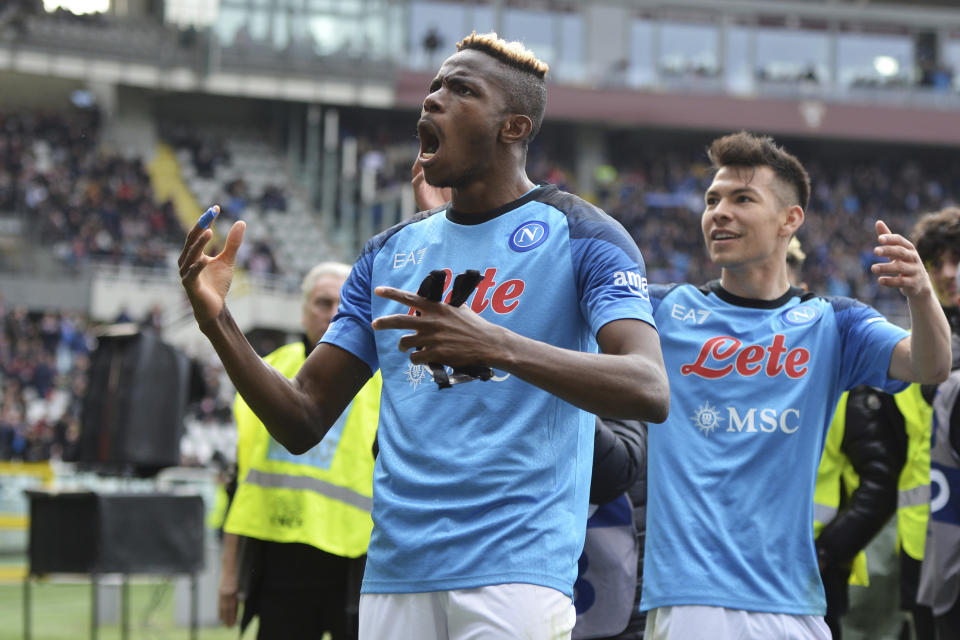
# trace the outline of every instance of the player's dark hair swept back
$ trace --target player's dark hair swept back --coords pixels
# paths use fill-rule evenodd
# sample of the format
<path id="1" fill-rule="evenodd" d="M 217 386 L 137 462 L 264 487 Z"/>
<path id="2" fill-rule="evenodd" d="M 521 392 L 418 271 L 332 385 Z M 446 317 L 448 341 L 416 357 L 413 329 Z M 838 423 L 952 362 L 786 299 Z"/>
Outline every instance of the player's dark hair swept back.
<path id="1" fill-rule="evenodd" d="M 948 207 L 939 211 L 923 215 L 914 226 L 912 232 L 912 239 L 919 255 L 924 263 L 930 263 L 936 266 L 949 250 L 960 256 L 960 207 Z"/>
<path id="2" fill-rule="evenodd" d="M 529 117 L 533 124 L 531 132 L 524 143 L 529 143 L 539 132 L 543 120 L 546 103 L 545 77 L 549 68 L 547 64 L 539 59 L 520 42 L 509 42 L 499 37 L 495 32 L 480 34 L 474 32 L 456 44 L 459 52 L 468 49 L 480 51 L 494 57 L 504 65 L 505 69 L 500 79 L 503 84 L 508 109 L 513 113 L 518 113 Z"/>
<path id="3" fill-rule="evenodd" d="M 797 202 L 785 203 L 789 205 L 797 204 L 806 211 L 810 194 L 810 181 L 807 171 L 796 157 L 777 145 L 771 137 L 755 135 L 744 131 L 715 139 L 706 151 L 715 170 L 727 166 L 735 166 L 752 167 L 769 166 L 778 178 L 794 189 Z"/>

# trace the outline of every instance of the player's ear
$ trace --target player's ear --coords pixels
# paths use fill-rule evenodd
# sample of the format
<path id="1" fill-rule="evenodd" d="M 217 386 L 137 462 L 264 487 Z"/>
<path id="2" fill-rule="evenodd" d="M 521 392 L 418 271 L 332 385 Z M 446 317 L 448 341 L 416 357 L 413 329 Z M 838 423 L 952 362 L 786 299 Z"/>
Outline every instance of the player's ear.
<path id="1" fill-rule="evenodd" d="M 519 114 L 511 114 L 506 117 L 500 129 L 500 140 L 507 144 L 513 144 L 527 139 L 530 135 L 533 128 L 533 124 L 531 118 L 525 115 Z"/>
<path id="2" fill-rule="evenodd" d="M 803 209 L 798 205 L 792 205 L 786 209 L 786 215 L 781 226 L 781 235 L 788 237 L 793 236 L 803 223 L 805 216 Z"/>

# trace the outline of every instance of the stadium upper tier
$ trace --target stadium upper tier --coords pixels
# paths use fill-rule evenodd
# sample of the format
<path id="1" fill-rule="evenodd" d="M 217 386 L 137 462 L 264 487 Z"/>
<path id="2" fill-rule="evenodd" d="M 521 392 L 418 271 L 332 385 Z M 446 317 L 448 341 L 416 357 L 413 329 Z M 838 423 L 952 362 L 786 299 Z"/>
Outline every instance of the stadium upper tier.
<path id="1" fill-rule="evenodd" d="M 156 203 L 153 197 L 149 178 L 141 158 L 129 157 L 99 148 L 99 117 L 95 111 L 77 112 L 69 116 L 42 111 L 0 112 L 0 211 L 20 213 L 25 223 L 25 239 L 49 249 L 64 266 L 78 268 L 91 261 L 147 267 L 167 266 L 169 245 L 181 242 L 182 232 L 169 203 Z"/>
<path id="2" fill-rule="evenodd" d="M 60 116 L 42 112 L 0 113 L 0 208 L 24 223 L 20 249 L 29 251 L 30 241 L 53 249 L 53 255 L 65 266 L 75 270 L 88 263 L 161 268 L 157 278 L 166 280 L 176 302 L 182 297 L 171 269 L 186 232 L 169 203 L 154 203 L 152 179 L 143 167 L 151 158 L 121 157 L 98 145 L 97 120 L 89 111 Z M 349 261 L 367 238 L 395 221 L 377 199 L 366 197 L 356 183 L 365 179 L 339 174 L 334 185 L 334 210 L 323 228 L 317 211 L 326 189 L 312 202 L 304 196 L 296 175 L 283 161 L 283 153 L 261 138 L 233 133 L 213 134 L 204 129 L 161 130 L 179 150 L 179 173 L 194 199 L 187 212 L 190 221 L 205 207 L 218 202 L 223 209 L 222 234 L 234 218 L 247 220 L 248 232 L 240 264 L 252 275 L 269 276 L 293 289 L 309 265 L 335 254 Z M 897 317 L 903 310 L 898 294 L 877 287 L 871 274 L 874 220 L 883 218 L 894 231 L 908 235 L 919 214 L 959 203 L 958 160 L 945 149 L 782 139 L 811 171 L 813 192 L 805 225 L 799 234 L 809 255 L 804 277 L 815 292 L 856 296 Z M 602 151 L 584 176 L 583 147 L 573 142 L 583 134 L 583 125 L 547 125 L 530 147 L 528 167 L 532 179 L 556 183 L 591 200 L 622 221 L 644 252 L 650 282 L 703 281 L 716 274 L 704 254 L 699 224 L 703 191 L 710 178 L 703 150 L 713 135 L 624 129 L 608 132 L 594 141 Z M 344 119 L 340 149 L 353 148 L 353 164 L 370 172 L 374 193 L 409 193 L 408 163 L 415 153 L 409 128 L 362 123 L 405 119 L 394 113 L 378 118 Z M 345 166 L 341 156 L 333 164 Z M 412 206 L 400 212 L 410 216 Z"/>
<path id="3" fill-rule="evenodd" d="M 80 17 L 65 13 L 25 15 L 13 9 L 0 14 L 0 69 L 171 90 L 252 96 L 301 102 L 379 107 L 417 107 L 430 74 L 466 32 L 492 30 L 524 42 L 551 65 L 552 88 L 547 118 L 728 129 L 749 126 L 748 117 L 768 130 L 788 133 L 938 142 L 960 140 L 955 111 L 960 105 L 956 70 L 960 65 L 960 10 L 956 6 L 751 0 L 605 0 L 594 2 L 516 2 L 468 3 L 432 0 L 356 0 L 333 3 L 222 1 L 203 24 L 184 25 L 200 16 L 169 6 L 164 24 L 148 15 Z"/>

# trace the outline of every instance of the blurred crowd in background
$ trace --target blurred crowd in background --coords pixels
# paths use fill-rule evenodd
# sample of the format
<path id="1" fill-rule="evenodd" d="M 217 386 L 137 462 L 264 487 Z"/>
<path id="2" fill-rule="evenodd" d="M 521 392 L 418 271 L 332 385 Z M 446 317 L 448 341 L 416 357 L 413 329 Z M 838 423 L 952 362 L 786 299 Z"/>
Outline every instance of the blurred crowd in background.
<path id="1" fill-rule="evenodd" d="M 145 162 L 150 159 L 121 157 L 99 145 L 97 112 L 86 110 L 73 113 L 0 112 L 0 211 L 21 218 L 27 244 L 50 252 L 66 271 L 92 263 L 169 269 L 182 245 L 184 231 L 169 202 L 155 203 Z M 883 219 L 894 231 L 908 235 L 919 214 L 960 203 L 960 186 L 949 178 L 960 173 L 960 161 L 939 150 L 782 140 L 810 170 L 813 190 L 805 224 L 799 235 L 808 257 L 803 275 L 807 287 L 820 294 L 854 296 L 893 316 L 904 311 L 897 292 L 878 287 L 871 275 L 876 219 Z M 554 183 L 591 200 L 623 223 L 642 249 L 650 282 L 703 282 L 720 274 L 705 256 L 700 228 L 703 192 L 712 177 L 703 149 L 712 136 L 659 132 L 608 135 L 609 163 L 594 168 L 590 190 L 582 191 L 575 177 L 575 154 L 562 130 L 548 126 L 530 148 L 528 167 L 532 179 Z M 0 410 L 0 459 L 70 458 L 76 443 L 89 353 L 95 342 L 91 320 L 79 312 L 0 308 L 0 368 L 2 395 Z M 360 162 L 375 162 L 379 186 L 405 188 L 416 144 L 410 131 L 393 123 L 350 124 L 350 135 L 357 137 Z M 195 174 L 213 178 L 218 166 L 231 165 L 231 155 L 221 140 L 186 127 L 168 127 L 163 134 L 176 148 L 188 150 Z M 254 194 L 241 176 L 218 186 L 225 219 L 240 219 L 249 205 L 268 211 L 285 212 L 289 196 L 280 185 L 268 184 Z M 229 423 L 229 384 L 216 361 L 204 364 L 209 392 L 192 411 L 199 422 Z M 279 268 L 267 241 L 253 239 L 241 265 L 254 274 L 276 274 Z M 162 309 L 151 319 L 120 317 L 162 331 Z"/>
<path id="2" fill-rule="evenodd" d="M 182 242 L 182 233 L 170 202 L 155 203 L 143 159 L 125 157 L 98 149 L 99 119 L 95 110 L 79 112 L 68 118 L 56 113 L 32 112 L 0 113 L 0 210 L 23 213 L 29 239 L 50 249 L 62 265 L 78 269 L 91 261 L 147 267 L 166 266 L 169 244 Z"/>
<path id="3" fill-rule="evenodd" d="M 29 462 L 52 459 L 75 461 L 77 457 L 90 354 L 96 347 L 97 326 L 82 314 L 74 312 L 38 312 L 19 307 L 10 309 L 0 299 L 0 460 L 20 460 Z M 203 378 L 203 396 L 190 409 L 190 420 L 199 425 L 222 425 L 231 422 L 232 389 L 218 361 L 211 359 L 199 363 Z M 131 318 L 123 311 L 114 322 L 135 322 L 140 330 L 160 332 L 163 328 L 157 323 L 161 316 L 154 310 L 142 319 Z M 213 452 L 206 452 L 204 459 L 185 460 L 186 465 L 206 462 Z"/>

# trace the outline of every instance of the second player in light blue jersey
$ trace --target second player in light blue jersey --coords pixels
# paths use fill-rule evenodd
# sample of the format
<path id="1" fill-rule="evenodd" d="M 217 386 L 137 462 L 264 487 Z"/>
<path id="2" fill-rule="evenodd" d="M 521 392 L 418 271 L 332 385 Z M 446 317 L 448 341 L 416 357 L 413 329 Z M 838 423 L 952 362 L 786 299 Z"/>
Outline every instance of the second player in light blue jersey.
<path id="1" fill-rule="evenodd" d="M 949 327 L 914 247 L 879 221 L 877 255 L 886 260 L 872 266 L 880 285 L 899 289 L 907 299 L 912 323 L 912 335 L 890 323 L 874 310 L 850 298 L 820 298 L 789 286 L 786 262 L 787 243 L 802 224 L 809 195 L 809 178 L 799 161 L 767 139 L 742 132 L 716 140 L 708 151 L 717 173 L 706 193 L 702 227 L 710 258 L 722 268 L 721 279 L 701 288 L 685 285 L 650 288 L 671 387 L 671 413 L 666 423 L 649 427 L 647 531 L 641 608 L 648 609 L 647 640 L 830 638 L 823 616 L 825 605 L 811 530 L 814 484 L 825 435 L 840 392 L 867 383 L 893 392 L 905 386 L 901 381 L 935 381 L 945 378 L 950 366 Z"/>

